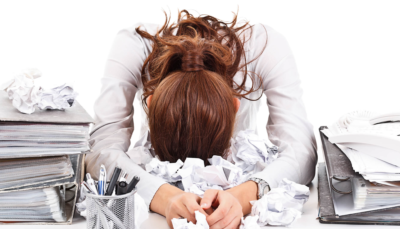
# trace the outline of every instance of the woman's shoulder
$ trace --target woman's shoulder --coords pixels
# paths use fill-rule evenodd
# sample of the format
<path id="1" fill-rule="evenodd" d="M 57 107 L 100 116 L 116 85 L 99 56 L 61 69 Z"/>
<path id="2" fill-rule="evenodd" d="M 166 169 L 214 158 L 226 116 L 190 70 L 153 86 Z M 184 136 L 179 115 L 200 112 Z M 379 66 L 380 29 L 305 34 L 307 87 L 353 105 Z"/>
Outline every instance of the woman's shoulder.
<path id="1" fill-rule="evenodd" d="M 282 42 L 286 44 L 286 39 L 284 35 L 280 32 L 274 28 L 266 24 L 261 23 L 257 23 L 252 26 L 251 33 L 251 37 L 250 42 L 251 40 L 254 46 L 260 47 L 260 43 L 264 43 L 266 42 L 271 44 L 272 45 L 281 45 Z"/>

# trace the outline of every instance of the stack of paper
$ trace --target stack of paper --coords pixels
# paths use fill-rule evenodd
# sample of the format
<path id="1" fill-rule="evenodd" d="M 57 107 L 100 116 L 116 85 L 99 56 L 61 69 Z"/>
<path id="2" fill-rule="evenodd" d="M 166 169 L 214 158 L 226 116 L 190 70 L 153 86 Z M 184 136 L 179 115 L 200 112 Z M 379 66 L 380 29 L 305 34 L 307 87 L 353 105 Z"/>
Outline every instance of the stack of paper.
<path id="1" fill-rule="evenodd" d="M 352 185 L 354 204 L 354 209 L 361 209 L 376 206 L 383 206 L 387 205 L 400 204 L 400 182 L 393 182 L 387 183 L 391 185 L 384 185 L 375 183 L 375 184 L 367 181 L 360 176 L 352 177 Z"/>
<path id="2" fill-rule="evenodd" d="M 76 100 L 73 104 L 69 95 L 71 91 L 67 86 L 58 88 L 52 95 L 42 96 L 47 102 L 42 104 L 44 109 L 33 112 L 38 101 L 30 101 L 26 103 L 31 98 L 29 93 L 15 85 L 14 89 L 19 90 L 19 96 L 26 92 L 26 97 L 18 99 L 17 93 L 12 94 L 16 100 L 10 101 L 6 92 L 0 91 L 0 225 L 4 220 L 8 223 L 19 222 L 30 223 L 34 221 L 57 223 L 63 224 L 72 222 L 75 202 L 77 198 L 77 190 L 69 190 L 68 194 L 75 194 L 75 196 L 69 196 L 67 202 L 63 201 L 68 189 L 60 187 L 67 187 L 78 186 L 81 182 L 80 172 L 82 168 L 82 154 L 90 151 L 89 138 L 90 124 L 94 121 L 81 105 Z M 60 107 L 51 107 L 58 110 L 45 110 L 54 104 L 64 104 Z M 21 112 L 15 107 L 27 109 L 32 108 L 31 112 Z M 72 106 L 67 109 L 63 110 L 65 102 Z M 62 211 L 64 203 L 66 207 L 66 217 Z M 61 189 L 63 198 L 59 197 Z"/>
<path id="3" fill-rule="evenodd" d="M 51 187 L 53 188 L 37 189 L 11 192 L 7 193 L 0 193 L 0 221 L 53 221 L 60 222 L 65 221 L 65 217 L 62 196 L 58 187 Z"/>
<path id="4" fill-rule="evenodd" d="M 57 157 L 34 158 L 18 159 L 6 159 L 0 160 L 0 191 L 6 189 L 21 187 L 29 185 L 52 181 L 59 180 L 66 178 L 72 177 L 74 173 L 73 171 L 71 162 L 68 156 L 59 156 Z"/>
<path id="5" fill-rule="evenodd" d="M 372 112 L 364 111 L 357 111 L 343 116 L 336 122 L 328 128 L 320 130 L 328 137 L 329 141 L 337 146 L 348 158 L 354 171 L 359 173 L 351 179 L 351 183 L 345 184 L 351 187 L 353 203 L 352 208 L 353 213 L 356 213 L 369 210 L 375 210 L 391 206 L 400 204 L 400 182 L 400 163 L 400 151 L 399 147 L 400 141 L 398 137 L 400 133 L 400 122 L 393 121 L 390 119 L 385 122 L 373 124 L 370 122 L 376 114 Z M 336 185 L 345 185 L 344 182 L 340 182 Z M 349 188 L 343 188 L 339 190 L 349 190 Z"/>
<path id="6" fill-rule="evenodd" d="M 26 157 L 52 155 L 78 154 L 89 150 L 88 140 L 89 138 L 89 124 L 56 124 L 17 122 L 0 122 L 0 158 L 9 158 Z"/>

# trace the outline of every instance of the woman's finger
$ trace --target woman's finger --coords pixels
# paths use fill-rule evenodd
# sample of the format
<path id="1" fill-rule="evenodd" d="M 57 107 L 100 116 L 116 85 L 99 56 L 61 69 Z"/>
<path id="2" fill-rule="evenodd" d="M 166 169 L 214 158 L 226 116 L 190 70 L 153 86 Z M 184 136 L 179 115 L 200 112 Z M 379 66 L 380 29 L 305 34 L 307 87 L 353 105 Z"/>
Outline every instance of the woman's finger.
<path id="1" fill-rule="evenodd" d="M 209 189 L 210 190 L 206 190 L 202 199 L 200 203 L 201 208 L 205 209 L 209 209 L 214 201 L 215 200 L 218 198 L 218 194 L 219 190 Z"/>
<path id="2" fill-rule="evenodd" d="M 168 215 L 167 220 L 167 222 L 170 228 L 173 228 L 172 221 L 170 221 L 174 218 L 178 218 L 178 219 L 182 217 L 179 215 L 175 212 L 176 213 L 170 213 L 172 214 Z"/>
<path id="3" fill-rule="evenodd" d="M 195 216 L 195 211 L 198 211 L 207 216 L 209 215 L 200 207 L 200 206 L 198 202 L 197 197 L 193 196 L 188 196 L 188 197 L 184 199 L 183 203 L 187 209 L 189 213 Z"/>
<path id="4" fill-rule="evenodd" d="M 176 218 L 185 218 L 189 221 L 194 223 L 196 222 L 194 214 L 191 214 L 186 207 L 183 202 L 177 202 L 173 207 L 173 209 L 172 209 L 175 214 L 173 215 L 177 215 L 180 216 Z"/>
<path id="5" fill-rule="evenodd" d="M 238 229 L 241 223 L 241 218 L 243 218 L 238 216 L 232 220 L 232 222 L 225 227 L 222 228 L 226 229 Z"/>
<path id="6" fill-rule="evenodd" d="M 211 226 L 210 229 L 214 229 L 225 228 L 229 225 L 230 225 L 233 220 L 238 217 L 238 215 L 236 211 L 232 208 L 231 209 L 228 214 L 224 217 L 222 218 L 214 224 L 213 225 L 209 225 Z"/>
<path id="7" fill-rule="evenodd" d="M 214 225 L 215 224 L 222 219 L 228 215 L 232 207 L 232 201 L 226 200 L 223 198 L 220 199 L 220 204 L 216 210 L 208 217 L 207 216 L 207 221 L 210 226 Z"/>

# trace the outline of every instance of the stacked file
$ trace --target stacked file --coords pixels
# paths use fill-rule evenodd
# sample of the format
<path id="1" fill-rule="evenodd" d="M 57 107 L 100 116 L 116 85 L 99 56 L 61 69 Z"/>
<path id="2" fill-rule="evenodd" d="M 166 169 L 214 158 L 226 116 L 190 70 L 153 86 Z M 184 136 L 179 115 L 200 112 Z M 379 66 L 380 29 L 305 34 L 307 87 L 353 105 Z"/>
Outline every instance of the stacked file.
<path id="1" fill-rule="evenodd" d="M 40 223 L 44 222 L 53 223 L 71 223 L 78 190 L 78 186 L 81 182 L 81 172 L 83 165 L 83 154 L 91 151 L 88 143 L 90 124 L 94 121 L 77 101 L 69 109 L 52 111 L 40 110 L 31 114 L 23 114 L 14 108 L 4 92 L 0 92 L 0 223 L 9 222 Z"/>
<path id="2" fill-rule="evenodd" d="M 342 117 L 335 123 L 328 128 L 321 130 L 328 138 L 329 141 L 337 146 L 347 157 L 351 163 L 352 169 L 357 173 L 352 180 L 352 187 L 354 206 L 355 209 L 365 209 L 369 208 L 396 204 L 400 204 L 400 182 L 400 163 L 400 140 L 398 136 L 400 133 L 400 122 L 394 120 L 393 116 L 377 115 L 371 112 L 365 111 L 359 111 L 347 114 Z M 373 120 L 380 120 L 379 124 Z"/>
<path id="3" fill-rule="evenodd" d="M 65 214 L 63 210 L 63 199 L 58 187 L 53 187 L 51 188 L 37 189 L 11 192 L 9 193 L 0 193 L 0 221 L 52 221 L 61 222 L 65 221 Z"/>
<path id="4" fill-rule="evenodd" d="M 353 192 L 354 208 L 359 209 L 369 208 L 377 206 L 386 206 L 396 204 L 400 204 L 400 182 L 393 182 L 387 183 L 391 185 L 384 185 L 377 183 L 373 183 L 369 182 L 360 176 L 356 176 L 352 178 L 352 188 Z"/>
<path id="5" fill-rule="evenodd" d="M 72 177 L 74 173 L 71 162 L 68 156 L 59 156 L 57 157 L 31 158 L 15 159 L 8 159 L 0 160 L 0 191 L 3 190 L 13 188 L 17 188 L 30 185 L 37 184 L 44 182 L 54 181 Z"/>
<path id="6" fill-rule="evenodd" d="M 0 122 L 0 157 L 5 158 L 30 157 L 52 155 L 59 155 L 76 154 L 90 150 L 89 149 L 88 141 L 89 137 L 89 125 L 69 124 L 58 124 L 36 123 L 14 122 Z"/>

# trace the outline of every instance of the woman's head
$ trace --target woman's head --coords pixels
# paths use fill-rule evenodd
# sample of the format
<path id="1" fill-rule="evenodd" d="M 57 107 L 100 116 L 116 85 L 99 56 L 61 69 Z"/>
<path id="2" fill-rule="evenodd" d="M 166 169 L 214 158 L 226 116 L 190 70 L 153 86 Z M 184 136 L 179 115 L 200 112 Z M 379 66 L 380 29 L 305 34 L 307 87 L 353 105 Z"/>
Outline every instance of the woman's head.
<path id="1" fill-rule="evenodd" d="M 195 157 L 206 160 L 214 155 L 222 155 L 229 146 L 235 123 L 235 116 L 240 103 L 238 99 L 255 90 L 254 88 L 245 90 L 246 76 L 239 85 L 233 79 L 234 75 L 240 70 L 244 69 L 246 75 L 246 61 L 244 57 L 243 41 L 239 40 L 239 33 L 247 27 L 247 23 L 240 27 L 236 28 L 236 15 L 232 23 L 224 23 L 210 16 L 193 17 L 186 10 L 179 13 L 178 24 L 169 25 L 169 19 L 154 37 L 138 28 L 137 31 L 142 37 L 153 40 L 153 51 L 146 60 L 142 72 L 142 79 L 144 86 L 143 101 L 148 117 L 152 145 L 161 160 L 175 161 L 179 159 L 184 160 L 188 157 Z M 243 59 L 245 64 L 239 67 Z"/>

